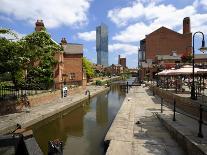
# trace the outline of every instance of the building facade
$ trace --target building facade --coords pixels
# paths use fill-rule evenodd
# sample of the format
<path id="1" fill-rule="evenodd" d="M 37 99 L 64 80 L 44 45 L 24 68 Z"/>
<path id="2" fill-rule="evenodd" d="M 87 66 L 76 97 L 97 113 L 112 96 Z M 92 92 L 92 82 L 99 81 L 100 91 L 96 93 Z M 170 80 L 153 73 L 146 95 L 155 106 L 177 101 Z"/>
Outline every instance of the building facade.
<path id="1" fill-rule="evenodd" d="M 83 78 L 83 64 L 82 60 L 83 56 L 83 45 L 81 44 L 71 43 L 67 43 L 66 39 L 64 37 L 61 42 L 61 44 L 63 48 L 63 60 L 64 64 L 63 75 L 63 81 L 70 84 L 71 83 L 76 83 L 79 85 L 81 85 Z"/>
<path id="2" fill-rule="evenodd" d="M 125 69 L 126 67 L 126 58 L 121 58 L 119 54 L 118 59 L 118 64 L 124 67 Z"/>
<path id="3" fill-rule="evenodd" d="M 106 25 L 102 24 L 100 26 L 96 27 L 96 43 L 97 59 L 97 64 L 105 66 L 108 66 L 108 29 Z"/>
<path id="4" fill-rule="evenodd" d="M 74 85 L 85 86 L 86 84 L 86 78 L 84 75 L 82 57 L 83 59 L 83 46 L 82 44 L 68 43 L 66 39 L 64 38 L 62 38 L 61 43 L 57 43 L 53 40 L 57 45 L 62 46 L 63 50 L 64 51 L 60 51 L 56 52 L 55 56 L 54 56 L 57 63 L 56 67 L 54 69 L 54 74 L 53 72 L 54 77 L 55 85 L 56 83 L 56 88 L 61 88 L 63 84 Z M 44 24 L 42 20 L 37 20 L 37 22 L 35 24 L 35 31 L 37 31 L 37 32 L 45 29 Z"/>
<path id="5" fill-rule="evenodd" d="M 153 69 L 153 67 L 159 64 L 156 64 L 158 58 L 164 59 L 163 58 L 169 59 L 172 61 L 177 61 L 177 57 L 179 57 L 185 53 L 191 53 L 192 49 L 192 36 L 190 24 L 190 19 L 191 18 L 187 17 L 183 19 L 183 32 L 182 34 L 174 31 L 165 27 L 161 27 L 158 29 L 147 35 L 144 39 L 140 41 L 139 56 L 139 64 L 141 79 L 143 79 L 146 75 L 146 74 L 150 75 L 150 77 L 156 72 L 156 69 Z M 176 56 L 175 56 L 171 53 L 176 53 Z M 154 70 L 152 74 L 150 70 Z M 173 62 L 168 62 L 171 63 Z"/>

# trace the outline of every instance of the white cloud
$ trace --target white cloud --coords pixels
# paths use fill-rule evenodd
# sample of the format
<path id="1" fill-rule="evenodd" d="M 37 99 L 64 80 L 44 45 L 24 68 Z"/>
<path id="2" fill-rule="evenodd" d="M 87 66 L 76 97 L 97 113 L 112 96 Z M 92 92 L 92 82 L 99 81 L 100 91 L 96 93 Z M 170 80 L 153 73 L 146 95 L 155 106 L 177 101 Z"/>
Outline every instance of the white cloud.
<path id="1" fill-rule="evenodd" d="M 207 7 L 207 1 L 205 0 L 200 0 L 200 5 L 203 5 L 206 9 Z M 198 3 L 199 3 L 199 2 L 198 1 Z"/>
<path id="2" fill-rule="evenodd" d="M 32 24 L 38 19 L 43 19 L 45 24 L 47 28 L 51 28 L 58 27 L 62 25 L 73 26 L 79 26 L 83 24 L 87 23 L 88 19 L 87 18 L 87 12 L 90 6 L 90 2 L 91 0 L 58 0 L 49 0 L 51 1 L 45 0 L 13 0 L 1 0 L 0 3 L 1 8 L 0 11 L 6 17 L 14 18 L 18 20 L 22 20 L 28 22 Z"/>
<path id="3" fill-rule="evenodd" d="M 24 37 L 25 35 L 26 37 L 26 35 L 13 30 L 10 32 L 14 32 L 12 33 L 16 34 L 17 38 L 10 34 L 0 34 L 0 38 L 3 37 L 7 38 L 5 39 L 15 40 L 15 41 L 20 39 Z"/>
<path id="4" fill-rule="evenodd" d="M 128 7 L 122 8 L 117 11 L 118 10 L 112 10 L 108 12 L 112 14 L 111 15 L 110 17 L 112 21 L 119 25 L 127 24 L 130 20 L 133 20 L 137 22 L 128 26 L 125 29 L 118 33 L 113 36 L 112 39 L 121 42 L 127 42 L 125 43 L 134 42 L 138 42 L 142 39 L 148 34 L 152 32 L 162 26 L 172 29 L 176 31 L 182 32 L 182 22 L 184 17 L 189 16 L 191 19 L 192 32 L 200 30 L 201 31 L 207 32 L 205 26 L 202 26 L 207 24 L 207 13 L 199 14 L 196 9 L 197 9 L 198 4 L 193 3 L 193 7 L 192 5 L 185 6 L 184 8 L 177 9 L 175 6 L 155 3 L 151 3 L 146 5 L 141 4 L 140 0 L 137 2 L 132 4 L 131 8 L 134 8 L 140 5 L 144 6 L 144 8 L 142 8 L 141 14 L 140 14 L 135 17 L 134 12 L 130 12 L 127 17 L 121 16 L 123 10 L 128 9 L 130 8 Z M 140 17 L 142 17 L 142 22 L 140 22 Z M 207 3 L 206 0 L 205 3 Z M 198 3 L 200 2 L 195 2 Z"/>
<path id="5" fill-rule="evenodd" d="M 110 44 L 109 47 L 109 52 L 124 52 L 124 56 L 125 55 L 137 54 L 138 52 L 138 47 L 130 44 L 115 43 L 114 44 Z"/>
<path id="6" fill-rule="evenodd" d="M 117 9 L 110 10 L 108 13 L 108 17 L 116 24 L 118 25 L 116 26 L 122 26 L 126 25 L 128 20 L 131 19 L 135 19 L 141 17 L 143 14 L 144 6 L 140 3 L 138 3 L 136 4 L 131 7 L 127 7 L 120 9 L 117 8 Z"/>
<path id="7" fill-rule="evenodd" d="M 77 36 L 79 38 L 86 41 L 92 41 L 96 40 L 96 31 L 92 31 L 88 32 L 78 33 Z"/>
<path id="8" fill-rule="evenodd" d="M 10 18 L 0 15 L 0 21 L 12 22 L 12 20 Z"/>
<path id="9" fill-rule="evenodd" d="M 118 26 L 123 26 L 127 25 L 128 21 L 138 19 L 144 16 L 149 10 L 151 8 L 163 0 L 135 0 L 131 5 L 123 8 L 117 8 L 108 11 L 108 18 L 109 18 Z M 147 6 L 145 5 L 148 4 Z"/>
<path id="10" fill-rule="evenodd" d="M 117 34 L 113 37 L 111 38 L 114 40 L 122 42 L 136 42 L 138 43 L 140 39 L 145 37 L 146 34 L 151 32 L 153 30 L 152 28 L 148 26 L 144 23 L 140 22 L 142 23 L 137 23 L 133 25 L 131 25 L 124 30 Z"/>

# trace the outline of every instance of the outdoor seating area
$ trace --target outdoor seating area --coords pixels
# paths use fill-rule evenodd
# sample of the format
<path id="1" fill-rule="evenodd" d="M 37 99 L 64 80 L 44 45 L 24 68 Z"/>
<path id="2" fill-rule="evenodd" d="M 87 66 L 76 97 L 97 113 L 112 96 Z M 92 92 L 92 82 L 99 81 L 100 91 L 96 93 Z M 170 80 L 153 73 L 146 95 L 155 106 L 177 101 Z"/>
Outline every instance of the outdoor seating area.
<path id="1" fill-rule="evenodd" d="M 159 72 L 156 75 L 156 85 L 161 88 L 169 90 L 174 90 L 175 92 L 176 93 L 189 94 L 190 96 L 192 88 L 192 87 L 194 83 L 195 88 L 195 92 L 196 100 L 198 96 L 207 96 L 207 69 L 194 68 L 194 73 L 193 71 L 193 67 L 189 65 L 184 65 L 184 66 L 178 69 L 173 68 Z"/>

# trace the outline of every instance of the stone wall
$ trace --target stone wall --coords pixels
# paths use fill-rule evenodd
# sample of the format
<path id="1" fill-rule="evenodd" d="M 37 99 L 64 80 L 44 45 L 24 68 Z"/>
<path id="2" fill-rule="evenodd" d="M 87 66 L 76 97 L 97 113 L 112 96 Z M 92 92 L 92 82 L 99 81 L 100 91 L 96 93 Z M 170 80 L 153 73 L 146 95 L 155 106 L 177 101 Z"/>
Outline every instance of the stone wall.
<path id="1" fill-rule="evenodd" d="M 180 109 L 184 112 L 193 116 L 199 118 L 199 102 L 197 101 L 192 100 L 188 97 L 182 97 L 176 94 L 171 92 L 171 91 L 164 90 L 159 88 L 159 87 L 154 86 L 150 86 L 150 90 L 155 92 L 153 93 L 158 96 L 163 98 L 167 103 L 168 105 L 173 106 L 174 99 L 176 102 L 176 108 Z M 207 112 L 204 111 L 203 113 L 203 117 L 207 122 Z M 206 108 L 207 110 L 207 107 Z"/>
<path id="2" fill-rule="evenodd" d="M 44 93 L 31 96 L 28 96 L 29 101 L 31 106 L 36 106 L 41 104 L 45 104 L 53 101 L 58 99 L 62 97 L 61 90 L 55 90 L 57 91 L 53 91 Z M 17 112 L 18 106 L 20 105 L 16 104 L 19 102 L 16 100 L 7 100 L 5 101 L 1 101 L 0 106 L 0 115 L 10 114 L 13 113 Z M 70 88 L 68 90 L 68 95 L 72 95 L 78 93 L 80 93 L 87 88 L 84 86 L 85 87 L 78 86 L 80 87 Z"/>

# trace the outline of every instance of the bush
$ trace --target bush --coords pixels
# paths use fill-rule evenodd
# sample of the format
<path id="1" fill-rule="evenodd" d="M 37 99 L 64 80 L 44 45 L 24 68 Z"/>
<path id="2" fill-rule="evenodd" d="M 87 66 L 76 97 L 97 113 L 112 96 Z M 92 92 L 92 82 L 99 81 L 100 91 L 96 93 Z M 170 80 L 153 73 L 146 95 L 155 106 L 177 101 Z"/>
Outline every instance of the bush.
<path id="1" fill-rule="evenodd" d="M 102 85 L 102 81 L 98 80 L 96 80 L 96 85 L 101 86 Z"/>
<path id="2" fill-rule="evenodd" d="M 9 86 L 13 86 L 13 83 L 8 81 L 4 81 L 6 82 L 0 82 L 0 86 L 4 86 L 2 87 Z"/>

